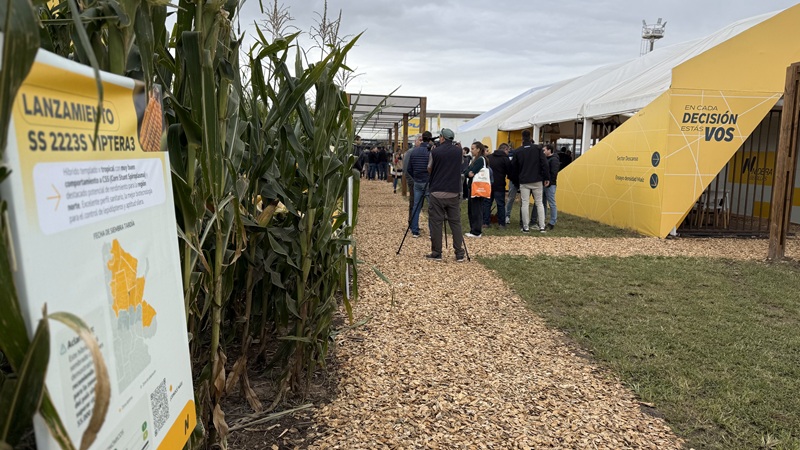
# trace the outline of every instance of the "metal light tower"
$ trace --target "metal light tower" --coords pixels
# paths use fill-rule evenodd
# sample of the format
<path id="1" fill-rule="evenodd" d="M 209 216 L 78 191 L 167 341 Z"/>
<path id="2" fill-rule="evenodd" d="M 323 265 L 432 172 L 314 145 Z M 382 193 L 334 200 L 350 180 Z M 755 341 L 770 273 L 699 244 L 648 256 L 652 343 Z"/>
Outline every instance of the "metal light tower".
<path id="1" fill-rule="evenodd" d="M 662 18 L 658 18 L 657 23 L 648 25 L 645 20 L 642 20 L 643 27 L 642 30 L 642 38 L 640 52 L 640 56 L 645 54 L 653 50 L 655 41 L 664 37 L 666 22 L 665 20 L 662 24 Z"/>

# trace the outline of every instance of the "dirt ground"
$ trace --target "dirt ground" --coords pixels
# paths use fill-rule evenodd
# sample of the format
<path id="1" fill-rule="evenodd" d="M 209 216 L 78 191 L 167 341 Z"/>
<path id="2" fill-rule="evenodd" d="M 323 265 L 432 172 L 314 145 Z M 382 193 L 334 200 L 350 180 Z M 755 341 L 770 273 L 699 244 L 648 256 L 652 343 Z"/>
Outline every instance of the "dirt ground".
<path id="1" fill-rule="evenodd" d="M 399 256 L 395 254 L 406 227 L 407 204 L 399 194 L 393 195 L 389 183 L 362 182 L 357 238 L 359 258 L 365 261 L 360 268 L 360 299 L 355 311 L 357 319 L 369 319 L 365 325 L 337 336 L 331 367 L 316 380 L 309 400 L 314 406 L 280 420 L 236 432 L 231 437 L 231 448 L 297 448 L 332 449 L 415 448 L 523 449 L 532 448 L 681 448 L 682 443 L 653 409 L 638 402 L 633 393 L 560 332 L 546 327 L 500 279 L 477 262 L 456 263 L 452 248 L 445 250 L 443 262 L 428 261 L 422 257 L 431 250 L 426 229 L 418 240 L 409 236 Z M 703 256 L 764 260 L 767 240 L 628 238 L 624 239 L 542 238 L 537 234 L 514 237 L 489 237 L 467 240 L 471 256 L 498 254 L 540 255 L 662 255 Z M 792 238 L 786 255 L 800 258 L 800 241 Z M 371 267 L 377 268 L 391 280 L 392 286 L 378 279 Z"/>

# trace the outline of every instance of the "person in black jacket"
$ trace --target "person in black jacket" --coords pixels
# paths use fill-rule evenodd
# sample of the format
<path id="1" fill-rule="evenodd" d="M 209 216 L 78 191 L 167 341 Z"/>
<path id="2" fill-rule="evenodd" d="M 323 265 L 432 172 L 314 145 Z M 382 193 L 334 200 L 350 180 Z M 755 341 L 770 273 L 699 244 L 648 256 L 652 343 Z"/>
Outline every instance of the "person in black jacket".
<path id="1" fill-rule="evenodd" d="M 491 207 L 493 200 L 496 205 L 497 217 L 499 226 L 504 229 L 506 225 L 506 209 L 505 205 L 506 183 L 507 178 L 511 169 L 511 161 L 509 160 L 507 151 L 509 146 L 503 142 L 498 149 L 490 154 L 487 158 L 493 174 L 492 191 L 492 197 L 484 200 L 483 224 L 488 228 L 491 224 Z"/>
<path id="2" fill-rule="evenodd" d="M 556 185 L 558 173 L 560 169 L 560 161 L 558 156 L 554 154 L 554 150 L 551 144 L 546 144 L 543 148 L 544 153 L 547 158 L 550 176 L 550 183 L 545 189 L 545 193 L 546 201 L 550 211 L 550 216 L 549 221 L 546 227 L 549 231 L 553 229 L 557 220 L 556 193 Z"/>
<path id="3" fill-rule="evenodd" d="M 456 262 L 465 262 L 465 250 L 461 233 L 460 205 L 461 185 L 461 167 L 462 150 L 453 144 L 454 134 L 452 130 L 445 128 L 440 131 L 440 144 L 431 150 L 428 168 L 430 175 L 430 185 L 429 220 L 431 231 L 431 253 L 425 256 L 429 260 L 442 261 L 442 243 L 444 220 L 448 220 L 451 230 Z"/>
<path id="4" fill-rule="evenodd" d="M 518 176 L 522 207 L 522 232 L 529 232 L 529 221 L 530 217 L 529 206 L 531 193 L 533 194 L 537 211 L 539 232 L 546 232 L 544 220 L 544 209 L 543 204 L 544 188 L 549 186 L 550 180 L 549 167 L 545 156 L 540 146 L 534 144 L 531 140 L 531 133 L 527 130 L 522 131 L 523 145 L 514 150 L 515 157 L 512 162 L 514 170 Z"/>
<path id="5" fill-rule="evenodd" d="M 384 147 L 380 147 L 378 154 L 378 179 L 384 181 L 388 180 L 388 171 L 389 153 Z"/>
<path id="6" fill-rule="evenodd" d="M 373 147 L 368 154 L 368 179 L 373 180 L 377 178 L 378 172 L 378 166 L 379 162 L 378 151 L 377 147 Z"/>

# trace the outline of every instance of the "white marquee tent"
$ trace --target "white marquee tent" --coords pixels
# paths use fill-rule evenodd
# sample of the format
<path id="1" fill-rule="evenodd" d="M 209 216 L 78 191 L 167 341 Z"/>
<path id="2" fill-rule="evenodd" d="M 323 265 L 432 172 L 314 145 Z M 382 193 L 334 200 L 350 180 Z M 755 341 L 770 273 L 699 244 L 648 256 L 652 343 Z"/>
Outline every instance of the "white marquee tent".
<path id="1" fill-rule="evenodd" d="M 601 67 L 580 77 L 529 90 L 468 122 L 458 129 L 457 139 L 465 144 L 476 140 L 485 141 L 488 136 L 493 145 L 499 131 L 510 131 L 540 127 L 544 125 L 603 118 L 619 114 L 631 114 L 643 108 L 670 87 L 674 67 L 718 45 L 778 13 L 774 12 L 752 17 L 732 24 L 704 38 L 657 49 L 643 56 L 630 60 Z"/>

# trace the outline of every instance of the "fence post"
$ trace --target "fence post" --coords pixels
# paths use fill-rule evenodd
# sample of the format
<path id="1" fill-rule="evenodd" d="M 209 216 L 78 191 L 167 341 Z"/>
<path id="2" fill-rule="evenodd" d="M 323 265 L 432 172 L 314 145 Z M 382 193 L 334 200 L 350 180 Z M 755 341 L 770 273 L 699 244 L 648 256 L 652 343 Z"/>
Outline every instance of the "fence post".
<path id="1" fill-rule="evenodd" d="M 800 82 L 800 62 L 788 66 L 787 73 L 781 124 L 771 202 L 769 231 L 770 229 L 768 259 L 773 261 L 782 259 L 785 254 L 787 232 L 790 221 L 797 159 L 798 131 L 800 133 L 800 89 L 798 89 Z"/>

